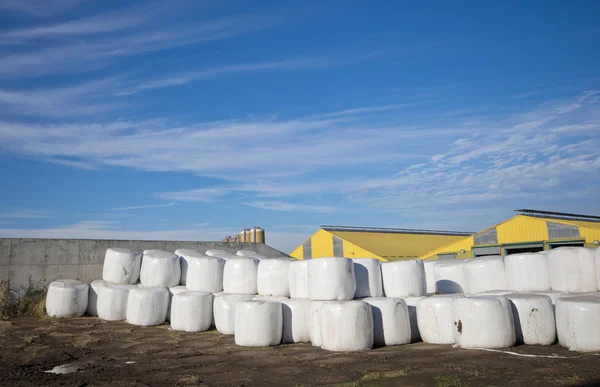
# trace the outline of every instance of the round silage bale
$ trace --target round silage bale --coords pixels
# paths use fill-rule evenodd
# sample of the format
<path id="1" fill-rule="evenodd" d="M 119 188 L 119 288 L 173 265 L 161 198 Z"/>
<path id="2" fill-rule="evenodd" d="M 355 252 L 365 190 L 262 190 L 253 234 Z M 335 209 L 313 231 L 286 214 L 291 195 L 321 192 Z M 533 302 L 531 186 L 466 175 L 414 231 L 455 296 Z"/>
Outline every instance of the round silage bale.
<path id="1" fill-rule="evenodd" d="M 566 292 L 557 291 L 551 290 L 547 290 L 549 291 L 532 291 L 527 293 L 533 294 L 547 296 L 551 299 L 552 304 L 555 305 L 558 298 L 567 294 Z"/>
<path id="2" fill-rule="evenodd" d="M 507 289 L 506 284 L 506 279 L 504 263 L 504 257 L 500 256 L 487 256 L 472 259 L 465 261 L 463 265 L 463 269 L 465 285 L 464 289 L 466 293 L 475 293 L 497 289 Z"/>
<path id="3" fill-rule="evenodd" d="M 209 330 L 212 322 L 213 304 L 213 298 L 212 294 L 204 292 L 186 291 L 174 295 L 171 301 L 171 308 L 170 321 L 172 330 L 179 330 L 189 332 L 199 332 Z"/>
<path id="4" fill-rule="evenodd" d="M 556 340 L 556 328 L 554 308 L 551 298 L 546 296 L 528 293 L 506 295 L 511 305 L 516 335 L 516 342 L 531 345 L 552 345 Z"/>
<path id="5" fill-rule="evenodd" d="M 198 291 L 212 293 L 223 291 L 223 277 L 225 261 L 221 258 L 205 256 L 203 257 L 190 257 L 187 262 L 188 266 L 186 286 L 190 291 Z"/>
<path id="6" fill-rule="evenodd" d="M 236 258 L 231 257 L 225 261 L 223 279 L 223 289 L 226 293 L 239 294 L 257 294 L 257 273 L 259 261 L 253 258 L 236 257 Z"/>
<path id="7" fill-rule="evenodd" d="M 303 298 L 305 299 L 293 299 L 281 300 L 283 320 L 283 324 L 282 341 L 285 343 L 291 343 L 310 342 L 310 300 Z"/>
<path id="8" fill-rule="evenodd" d="M 289 276 L 290 298 L 309 298 L 308 271 L 308 260 L 298 260 L 290 262 L 289 271 Z"/>
<path id="9" fill-rule="evenodd" d="M 167 316 L 167 310 L 169 306 L 169 291 L 163 287 L 153 287 L 139 286 L 129 290 L 126 319 L 127 323 L 134 325 L 145 326 L 150 326 L 163 324 L 166 320 Z"/>
<path id="10" fill-rule="evenodd" d="M 551 289 L 550 279 L 548 265 L 547 255 L 538 253 L 523 253 L 519 254 L 511 254 L 506 256 L 504 260 L 506 273 L 507 285 L 508 289 L 519 291 L 546 291 Z"/>
<path id="11" fill-rule="evenodd" d="M 261 260 L 258 265 L 257 272 L 257 291 L 259 295 L 268 296 L 277 296 L 290 297 L 289 272 L 291 261 L 290 259 L 280 258 L 273 258 L 271 259 Z"/>
<path id="12" fill-rule="evenodd" d="M 97 303 L 98 317 L 104 320 L 111 321 L 122 321 L 127 319 L 127 307 L 129 292 L 132 289 L 137 288 L 137 285 L 113 284 L 107 284 L 98 289 L 98 299 Z"/>
<path id="13" fill-rule="evenodd" d="M 582 247 L 560 247 L 550 250 L 547 254 L 551 285 L 552 289 L 565 292 L 585 292 L 598 291 L 598 285 L 596 275 L 595 250 Z"/>
<path id="14" fill-rule="evenodd" d="M 426 283 L 424 265 L 422 260 L 405 260 L 403 261 L 385 262 L 381 264 L 381 269 L 383 280 L 383 285 L 384 291 L 387 297 L 406 297 L 421 296 L 425 294 L 426 290 Z"/>
<path id="15" fill-rule="evenodd" d="M 139 280 L 142 254 L 138 252 L 123 248 L 110 248 L 106 250 L 103 266 L 103 272 L 102 279 L 108 282 L 118 284 L 134 284 Z"/>
<path id="16" fill-rule="evenodd" d="M 439 295 L 421 299 L 416 303 L 417 321 L 420 335 L 422 340 L 427 343 L 436 344 L 454 344 L 455 340 L 453 332 L 453 306 L 456 300 L 462 298 L 462 295 Z"/>
<path id="17" fill-rule="evenodd" d="M 282 301 L 289 300 L 289 297 L 280 296 L 266 295 L 257 295 L 252 297 L 252 300 L 257 301 L 267 301 L 280 302 Z"/>
<path id="18" fill-rule="evenodd" d="M 215 249 L 208 249 L 210 250 L 206 250 L 204 254 L 208 256 L 217 257 L 224 259 L 228 259 L 230 257 L 235 256 L 223 250 Z"/>
<path id="19" fill-rule="evenodd" d="M 100 287 L 107 285 L 108 282 L 104 280 L 95 280 L 90 283 L 88 294 L 88 299 L 87 308 L 85 314 L 96 317 L 98 316 L 97 304 L 98 302 L 98 292 Z"/>
<path id="20" fill-rule="evenodd" d="M 372 348 L 374 339 L 373 322 L 371 307 L 368 303 L 361 301 L 328 301 L 323 304 L 320 309 L 320 330 L 321 334 L 322 348 L 329 351 L 336 351 L 351 352 L 364 350 Z"/>
<path id="21" fill-rule="evenodd" d="M 46 297 L 46 311 L 49 316 L 54 317 L 82 317 L 87 309 L 89 286 L 86 282 L 75 280 L 66 279 L 54 281 L 50 283 Z"/>
<path id="22" fill-rule="evenodd" d="M 463 273 L 463 260 L 449 260 L 445 261 L 438 261 L 438 263 L 434 265 L 434 276 L 436 291 L 442 294 L 464 293 L 465 285 L 465 281 Z"/>
<path id="23" fill-rule="evenodd" d="M 309 325 L 310 341 L 313 346 L 321 347 L 322 341 L 320 326 L 320 310 L 322 306 L 326 301 L 310 301 L 309 308 Z"/>
<path id="24" fill-rule="evenodd" d="M 351 259 L 343 258 L 320 258 L 316 259 L 311 259 L 308 264 L 309 280 L 309 298 L 313 300 L 350 300 L 354 298 L 356 286 L 353 262 Z"/>
<path id="25" fill-rule="evenodd" d="M 417 310 L 416 305 L 419 300 L 427 298 L 429 296 L 419 296 L 417 297 L 406 297 L 402 298 L 406 303 L 409 314 L 410 327 L 411 335 L 411 342 L 416 342 L 421 341 L 421 337 L 418 326 Z"/>
<path id="26" fill-rule="evenodd" d="M 159 250 L 144 250 L 140 274 L 140 281 L 143 286 L 156 287 L 170 287 L 180 285 L 181 269 L 179 257 L 175 254 Z"/>
<path id="27" fill-rule="evenodd" d="M 200 257 L 205 256 L 194 249 L 178 249 L 173 253 L 178 256 L 180 260 L 181 275 L 180 276 L 180 285 L 187 285 L 187 276 L 189 264 L 189 259 L 192 257 Z"/>
<path id="28" fill-rule="evenodd" d="M 556 321 L 558 341 L 560 345 L 574 351 L 587 352 L 591 352 L 600 351 L 600 297 L 587 295 L 589 296 L 561 297 L 556 301 Z"/>
<path id="29" fill-rule="evenodd" d="M 238 302 L 251 301 L 254 295 L 242 294 L 220 294 L 222 295 L 215 296 L 213 300 L 213 308 L 214 324 L 218 332 L 227 335 L 231 335 L 235 333 L 235 308 Z"/>
<path id="30" fill-rule="evenodd" d="M 181 285 L 177 286 L 173 286 L 169 288 L 168 287 L 169 297 L 169 302 L 167 310 L 166 319 L 168 321 L 170 321 L 171 312 L 171 308 L 172 298 L 177 294 L 189 291 L 189 290 L 186 286 L 182 286 Z"/>
<path id="31" fill-rule="evenodd" d="M 283 319 L 281 303 L 277 302 L 263 301 L 245 301 L 237 304 L 235 310 L 235 343 L 239 346 L 274 346 L 280 344 L 282 339 Z"/>
<path id="32" fill-rule="evenodd" d="M 354 264 L 354 270 L 356 283 L 355 298 L 370 297 L 379 297 L 383 296 L 383 287 L 380 261 L 375 258 L 356 258 L 352 260 Z"/>
<path id="33" fill-rule="evenodd" d="M 378 346 L 403 345 L 411 342 L 411 331 L 409 311 L 405 301 L 399 298 L 375 297 L 369 297 L 362 300 L 371 306 L 373 317 L 374 339 L 374 345 Z"/>
<path id="34" fill-rule="evenodd" d="M 423 261 L 425 274 L 426 284 L 426 293 L 431 294 L 435 293 L 436 291 L 435 281 L 434 274 L 434 265 L 438 263 L 440 261 Z"/>

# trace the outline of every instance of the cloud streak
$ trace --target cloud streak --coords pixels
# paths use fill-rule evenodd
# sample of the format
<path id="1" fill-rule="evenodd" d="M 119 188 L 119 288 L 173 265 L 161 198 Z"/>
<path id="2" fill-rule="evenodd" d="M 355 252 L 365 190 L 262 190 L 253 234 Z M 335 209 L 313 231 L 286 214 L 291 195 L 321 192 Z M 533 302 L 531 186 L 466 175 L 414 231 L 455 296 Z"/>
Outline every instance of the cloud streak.
<path id="1" fill-rule="evenodd" d="M 169 207 L 176 205 L 176 202 L 171 202 L 166 204 L 152 205 L 143 205 L 131 206 L 112 208 L 111 208 L 106 211 L 126 211 L 142 209 L 160 208 Z"/>

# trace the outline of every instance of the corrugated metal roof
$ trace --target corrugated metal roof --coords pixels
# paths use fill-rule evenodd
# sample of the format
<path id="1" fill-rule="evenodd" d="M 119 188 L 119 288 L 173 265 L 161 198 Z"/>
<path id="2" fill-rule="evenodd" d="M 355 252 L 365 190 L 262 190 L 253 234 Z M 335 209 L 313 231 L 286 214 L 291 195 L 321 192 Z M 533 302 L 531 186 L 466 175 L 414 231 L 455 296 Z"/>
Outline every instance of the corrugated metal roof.
<path id="1" fill-rule="evenodd" d="M 321 228 L 327 231 L 355 232 L 368 233 L 387 233 L 410 234 L 442 235 L 455 236 L 469 236 L 473 234 L 472 232 L 447 231 L 435 230 L 412 229 L 394 228 L 365 227 L 344 226 L 340 226 L 320 225 Z"/>

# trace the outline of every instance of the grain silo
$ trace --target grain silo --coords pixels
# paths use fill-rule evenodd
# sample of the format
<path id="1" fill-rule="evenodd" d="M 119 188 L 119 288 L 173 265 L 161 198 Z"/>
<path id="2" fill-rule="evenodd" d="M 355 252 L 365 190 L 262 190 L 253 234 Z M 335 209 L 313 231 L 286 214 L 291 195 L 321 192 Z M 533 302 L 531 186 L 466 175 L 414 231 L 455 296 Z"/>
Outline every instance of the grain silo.
<path id="1" fill-rule="evenodd" d="M 256 243 L 265 243 L 265 231 L 261 227 L 255 226 L 252 231 L 253 238 L 253 242 Z"/>
<path id="2" fill-rule="evenodd" d="M 240 231 L 239 236 L 239 242 L 246 242 L 246 230 L 244 227 L 244 229 Z"/>

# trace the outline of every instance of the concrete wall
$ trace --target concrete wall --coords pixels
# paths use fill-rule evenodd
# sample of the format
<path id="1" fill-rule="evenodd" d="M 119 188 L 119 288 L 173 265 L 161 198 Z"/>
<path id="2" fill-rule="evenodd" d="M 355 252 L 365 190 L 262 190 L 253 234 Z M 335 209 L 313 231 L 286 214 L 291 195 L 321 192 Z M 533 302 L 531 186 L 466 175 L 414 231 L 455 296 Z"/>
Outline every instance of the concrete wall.
<path id="1" fill-rule="evenodd" d="M 151 249 L 157 249 L 174 252 L 177 248 L 190 248 L 203 252 L 209 249 L 219 249 L 234 253 L 240 249 L 251 250 L 267 257 L 287 257 L 287 255 L 264 244 L 254 243 L 171 241 L 104 240 L 44 239 L 6 238 L 0 238 L 0 281 L 10 280 L 12 287 L 28 286 L 30 280 L 36 283 L 45 284 L 57 279 L 78 279 L 89 282 L 93 280 L 102 278 L 102 267 L 106 249 L 112 247 L 120 247 L 140 251 Z"/>

